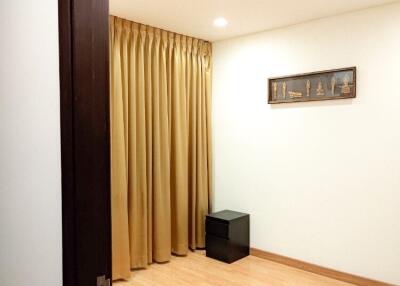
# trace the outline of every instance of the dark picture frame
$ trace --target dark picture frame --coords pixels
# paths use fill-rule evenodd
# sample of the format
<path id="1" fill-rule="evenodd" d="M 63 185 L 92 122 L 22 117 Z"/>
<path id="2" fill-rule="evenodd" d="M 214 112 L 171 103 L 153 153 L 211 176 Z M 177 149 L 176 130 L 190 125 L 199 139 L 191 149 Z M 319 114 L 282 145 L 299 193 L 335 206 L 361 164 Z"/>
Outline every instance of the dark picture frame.
<path id="1" fill-rule="evenodd" d="M 356 98 L 356 67 L 347 67 L 349 68 L 334 69 L 330 70 L 307 73 L 278 77 L 268 78 L 268 104 L 290 103 L 297 102 L 318 101 L 340 99 Z"/>

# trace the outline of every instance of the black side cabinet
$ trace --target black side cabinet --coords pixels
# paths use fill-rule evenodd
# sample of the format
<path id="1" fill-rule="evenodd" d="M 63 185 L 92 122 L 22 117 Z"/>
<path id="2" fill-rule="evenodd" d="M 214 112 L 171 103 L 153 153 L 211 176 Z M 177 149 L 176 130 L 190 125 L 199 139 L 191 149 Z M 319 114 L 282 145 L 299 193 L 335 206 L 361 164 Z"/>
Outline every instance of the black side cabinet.
<path id="1" fill-rule="evenodd" d="M 229 263 L 233 262 L 249 255 L 249 228 L 250 218 L 248 214 L 236 212 L 228 210 L 225 210 L 220 212 L 214 213 L 206 216 L 206 256 L 212 258 Z"/>

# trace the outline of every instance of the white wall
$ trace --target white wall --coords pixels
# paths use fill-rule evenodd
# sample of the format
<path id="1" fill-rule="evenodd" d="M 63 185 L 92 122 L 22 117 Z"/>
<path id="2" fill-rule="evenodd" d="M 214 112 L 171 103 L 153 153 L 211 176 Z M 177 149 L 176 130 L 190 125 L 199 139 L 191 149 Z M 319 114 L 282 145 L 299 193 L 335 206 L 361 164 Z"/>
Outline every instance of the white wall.
<path id="1" fill-rule="evenodd" d="M 251 213 L 251 246 L 257 248 L 354 274 L 400 284 L 400 84 L 400 3 L 371 9 L 215 43 L 214 49 L 213 107 L 215 175 L 215 211 L 227 208 Z M 358 66 L 358 93 L 356 99 L 279 105 L 273 106 L 267 104 L 267 77 L 346 67 Z"/>
<path id="2" fill-rule="evenodd" d="M 51 0 L 33 1 L 14 0 L 0 2 L 0 182 L 0 285 L 5 286 L 41 285 L 46 286 L 62 286 L 61 230 L 61 184 L 60 147 L 59 90 L 58 51 L 58 24 L 57 1 Z"/>

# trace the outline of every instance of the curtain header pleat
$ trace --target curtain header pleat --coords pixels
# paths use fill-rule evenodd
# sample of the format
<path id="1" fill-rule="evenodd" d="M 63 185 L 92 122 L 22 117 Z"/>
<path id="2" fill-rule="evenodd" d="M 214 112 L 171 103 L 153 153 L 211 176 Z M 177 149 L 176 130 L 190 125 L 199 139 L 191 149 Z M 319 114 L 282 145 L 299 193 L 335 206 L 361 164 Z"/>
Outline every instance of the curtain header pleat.
<path id="1" fill-rule="evenodd" d="M 110 26 L 113 31 L 110 33 L 120 33 L 122 32 L 127 33 L 140 34 L 141 39 L 146 39 L 146 37 L 160 37 L 163 45 L 168 45 L 173 48 L 173 47 L 180 48 L 182 52 L 187 53 L 192 53 L 196 55 L 205 56 L 212 56 L 212 45 L 210 42 L 188 36 L 172 32 L 127 20 L 114 16 L 110 16 Z"/>

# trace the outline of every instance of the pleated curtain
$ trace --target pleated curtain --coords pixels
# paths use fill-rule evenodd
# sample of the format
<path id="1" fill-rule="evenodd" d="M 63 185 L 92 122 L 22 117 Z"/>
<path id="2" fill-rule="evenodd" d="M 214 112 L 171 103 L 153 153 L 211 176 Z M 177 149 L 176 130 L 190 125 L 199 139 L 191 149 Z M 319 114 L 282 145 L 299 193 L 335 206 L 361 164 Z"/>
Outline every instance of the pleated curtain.
<path id="1" fill-rule="evenodd" d="M 162 30 L 111 16 L 110 21 L 110 63 L 111 97 L 110 101 L 111 151 L 112 229 L 113 279 L 129 279 L 131 269 L 147 267 L 151 262 L 167 262 L 172 254 L 186 255 L 189 249 L 201 248 L 205 246 L 205 217 L 211 207 L 211 44 L 205 41 Z"/>

